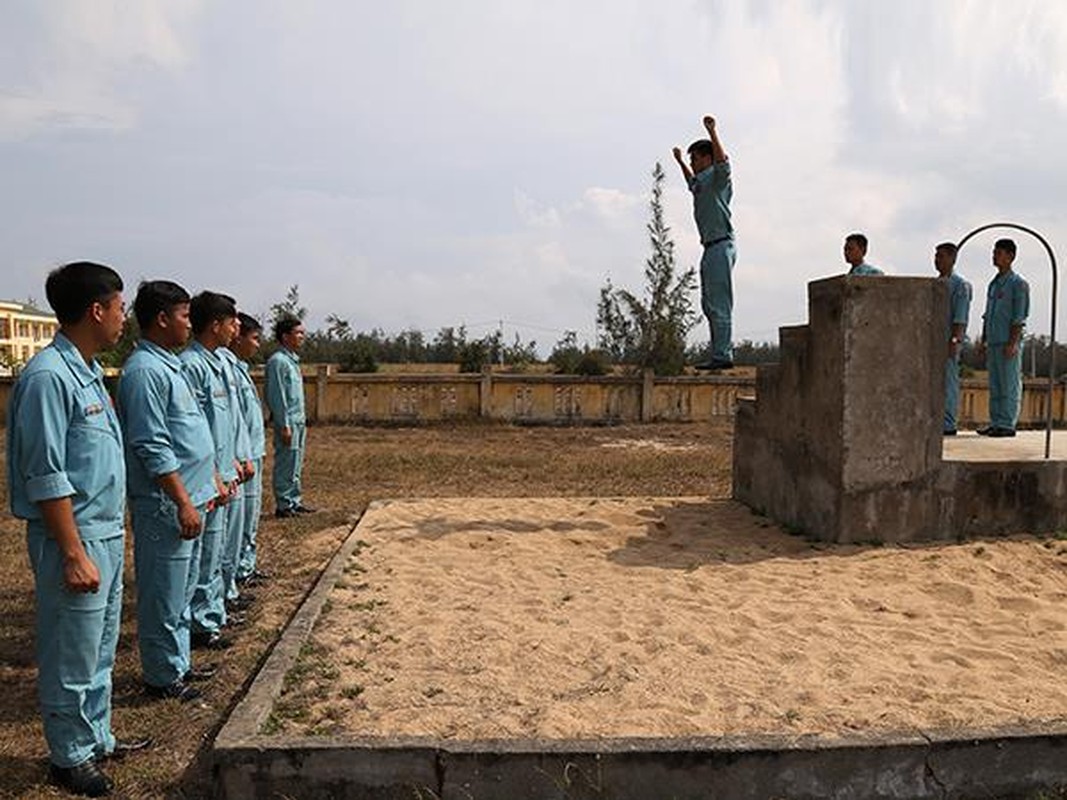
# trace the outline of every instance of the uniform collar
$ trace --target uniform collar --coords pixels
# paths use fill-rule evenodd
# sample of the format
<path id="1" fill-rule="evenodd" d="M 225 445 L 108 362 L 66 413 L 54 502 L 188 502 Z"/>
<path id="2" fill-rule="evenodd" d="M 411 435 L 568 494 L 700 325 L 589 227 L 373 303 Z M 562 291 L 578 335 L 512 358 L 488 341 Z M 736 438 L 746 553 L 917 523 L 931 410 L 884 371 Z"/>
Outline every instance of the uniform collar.
<path id="1" fill-rule="evenodd" d="M 79 350 L 63 332 L 59 331 L 54 337 L 53 345 L 63 359 L 74 376 L 82 386 L 87 386 L 103 379 L 103 371 L 94 357 L 91 362 L 87 363 Z"/>
<path id="2" fill-rule="evenodd" d="M 136 345 L 136 349 L 142 350 L 160 359 L 163 363 L 174 371 L 180 371 L 181 367 L 181 360 L 172 352 L 147 339 L 140 339 Z"/>
<path id="3" fill-rule="evenodd" d="M 279 348 L 279 352 L 280 352 L 286 356 L 295 363 L 299 363 L 300 359 L 299 355 L 295 352 L 283 346 Z"/>
<path id="4" fill-rule="evenodd" d="M 224 365 L 218 352 L 210 350 L 202 345 L 198 340 L 193 340 L 188 347 L 195 352 L 200 354 L 213 371 L 220 374 L 223 372 Z"/>

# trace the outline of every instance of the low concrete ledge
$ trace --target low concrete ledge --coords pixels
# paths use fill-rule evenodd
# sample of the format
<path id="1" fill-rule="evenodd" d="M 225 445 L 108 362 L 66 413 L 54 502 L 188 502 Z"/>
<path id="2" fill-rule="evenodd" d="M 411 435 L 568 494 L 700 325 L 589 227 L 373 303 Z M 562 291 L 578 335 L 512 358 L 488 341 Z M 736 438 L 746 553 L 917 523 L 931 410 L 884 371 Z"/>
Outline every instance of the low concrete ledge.
<path id="1" fill-rule="evenodd" d="M 358 526 L 354 528 L 280 638 L 258 676 L 217 737 L 214 748 L 214 768 L 219 798 L 340 798 L 356 800 L 488 800 L 702 798 L 858 798 L 897 800 L 904 798 L 1031 798 L 1036 790 L 1067 786 L 1067 725 L 988 731 L 910 732 L 885 736 L 828 738 L 785 736 L 690 738 L 621 738 L 597 740 L 499 740 L 465 741 L 414 738 L 312 737 L 270 736 L 260 732 L 331 589 L 360 543 Z"/>
<path id="2" fill-rule="evenodd" d="M 382 740 L 263 737 L 255 744 L 216 747 L 216 766 L 221 796 L 229 798 L 325 797 L 334 798 L 439 798 L 443 800 L 530 800 L 586 798 L 632 800 L 652 798 L 801 798 L 813 800 L 831 798 L 1029 798 L 1037 789 L 1067 785 L 1067 727 L 1055 732 L 972 733 L 938 737 L 909 736 L 843 740 L 802 740 L 772 737 L 707 739 L 615 739 L 599 741 L 511 741 L 450 742 L 395 739 Z"/>

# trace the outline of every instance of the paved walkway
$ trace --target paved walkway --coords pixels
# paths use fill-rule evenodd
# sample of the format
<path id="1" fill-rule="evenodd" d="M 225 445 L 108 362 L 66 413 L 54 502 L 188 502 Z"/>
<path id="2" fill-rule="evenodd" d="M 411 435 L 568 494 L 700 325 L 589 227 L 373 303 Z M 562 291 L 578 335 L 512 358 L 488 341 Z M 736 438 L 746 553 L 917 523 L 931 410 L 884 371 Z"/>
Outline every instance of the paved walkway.
<path id="1" fill-rule="evenodd" d="M 991 438 L 980 436 L 973 431 L 962 431 L 955 437 L 944 437 L 943 460 L 948 461 L 1029 461 L 1044 460 L 1046 431 L 1042 430 L 1019 431 L 1017 436 L 1012 438 Z M 1053 430 L 1050 457 L 1054 460 L 1067 460 L 1067 430 Z"/>

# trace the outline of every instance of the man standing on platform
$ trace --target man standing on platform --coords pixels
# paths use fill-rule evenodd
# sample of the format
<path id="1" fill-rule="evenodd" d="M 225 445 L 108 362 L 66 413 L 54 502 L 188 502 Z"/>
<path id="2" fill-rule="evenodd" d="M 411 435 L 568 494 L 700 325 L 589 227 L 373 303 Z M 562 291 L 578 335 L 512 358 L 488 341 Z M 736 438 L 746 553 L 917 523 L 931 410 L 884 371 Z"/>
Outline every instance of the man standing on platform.
<path id="1" fill-rule="evenodd" d="M 128 492 L 131 503 L 137 594 L 137 633 L 145 691 L 151 697 L 192 701 L 201 693 L 186 682 L 211 678 L 216 668 L 193 669 L 190 651 L 190 606 L 200 564 L 200 536 L 207 509 L 216 496 L 214 446 L 208 422 L 182 372 L 182 362 L 174 352 L 188 342 L 191 330 L 189 311 L 190 295 L 180 286 L 167 280 L 142 282 L 133 306 L 142 337 L 123 367 L 118 393 L 118 408 L 127 446 Z"/>
<path id="2" fill-rule="evenodd" d="M 306 442 L 306 418 L 304 388 L 298 353 L 305 337 L 304 327 L 298 318 L 287 316 L 276 320 L 274 333 L 280 347 L 269 359 L 266 366 L 266 397 L 272 420 L 274 449 L 273 484 L 275 499 L 275 517 L 286 518 L 315 511 L 302 503 L 301 478 Z"/>
<path id="3" fill-rule="evenodd" d="M 683 160 L 680 148 L 676 147 L 672 151 L 693 196 L 695 218 L 703 250 L 700 267 L 701 287 L 701 307 L 709 323 L 711 338 L 711 358 L 709 362 L 697 365 L 698 369 L 718 370 L 732 368 L 732 311 L 733 305 L 732 272 L 736 259 L 733 228 L 731 218 L 732 183 L 730 162 L 718 137 L 715 118 L 706 115 L 702 120 L 709 137 L 694 142 L 688 147 L 689 164 Z"/>
<path id="4" fill-rule="evenodd" d="M 959 367 L 960 351 L 965 336 L 972 298 L 972 287 L 965 279 L 954 271 L 958 247 L 950 241 L 936 245 L 934 263 L 940 278 L 948 284 L 949 304 L 947 326 L 947 352 L 945 364 L 945 403 L 943 423 L 943 435 L 952 437 L 958 433 L 956 416 L 959 403 L 960 383 Z"/>
<path id="5" fill-rule="evenodd" d="M 875 276 L 884 274 L 881 269 L 873 265 L 868 264 L 865 259 L 868 248 L 868 238 L 862 233 L 852 233 L 846 237 L 843 249 L 844 260 L 850 265 L 848 276 Z"/>
<path id="6" fill-rule="evenodd" d="M 1021 341 L 1029 311 L 1029 285 L 1024 279 L 1012 270 L 1017 250 L 1015 242 L 1010 239 L 999 239 L 994 246 L 992 261 L 998 272 L 988 286 L 982 336 L 978 347 L 985 350 L 988 374 L 990 425 L 978 430 L 979 434 L 994 437 L 1015 437 L 1022 392 L 1022 348 Z"/>
<path id="7" fill-rule="evenodd" d="M 125 531 L 124 526 L 126 478 L 122 433 L 95 356 L 119 342 L 124 326 L 123 281 L 110 266 L 78 261 L 56 269 L 46 278 L 46 296 L 61 326 L 53 341 L 27 363 L 14 387 L 7 411 L 7 479 L 12 514 L 27 523 L 27 545 L 35 582 L 38 695 L 48 749 L 51 782 L 77 794 L 96 797 L 111 793 L 114 782 L 99 768 L 99 761 L 147 746 L 150 741 L 118 742 L 111 729 L 112 671 L 119 634 L 122 603 Z"/>

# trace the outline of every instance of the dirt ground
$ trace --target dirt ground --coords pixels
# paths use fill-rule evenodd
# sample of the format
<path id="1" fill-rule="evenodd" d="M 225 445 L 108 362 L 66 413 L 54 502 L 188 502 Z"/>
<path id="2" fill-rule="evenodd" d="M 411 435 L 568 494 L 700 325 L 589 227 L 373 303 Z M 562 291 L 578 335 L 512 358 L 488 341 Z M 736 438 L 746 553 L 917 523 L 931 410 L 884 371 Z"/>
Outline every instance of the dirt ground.
<path id="1" fill-rule="evenodd" d="M 265 517 L 260 532 L 261 564 L 274 578 L 259 590 L 247 624 L 234 631 L 236 646 L 210 659 L 220 665 L 220 673 L 206 687 L 204 702 L 196 705 L 146 700 L 141 691 L 134 628 L 132 553 L 128 544 L 126 605 L 114 679 L 114 728 L 120 737 L 152 735 L 157 745 L 150 751 L 107 768 L 118 786 L 115 796 L 131 798 L 197 798 L 211 796 L 208 757 L 212 738 L 278 635 L 369 500 L 385 498 L 467 497 L 523 497 L 692 496 L 723 498 L 729 494 L 731 429 L 726 426 L 690 425 L 623 426 L 611 428 L 531 428 L 478 424 L 421 428 L 313 427 L 309 432 L 309 457 L 305 469 L 306 501 L 323 511 L 285 522 Z M 21 523 L 7 515 L 6 479 L 0 485 L 0 607 L 0 793 L 1 797 L 49 798 L 66 796 L 46 784 L 47 757 L 35 700 L 32 581 Z"/>

